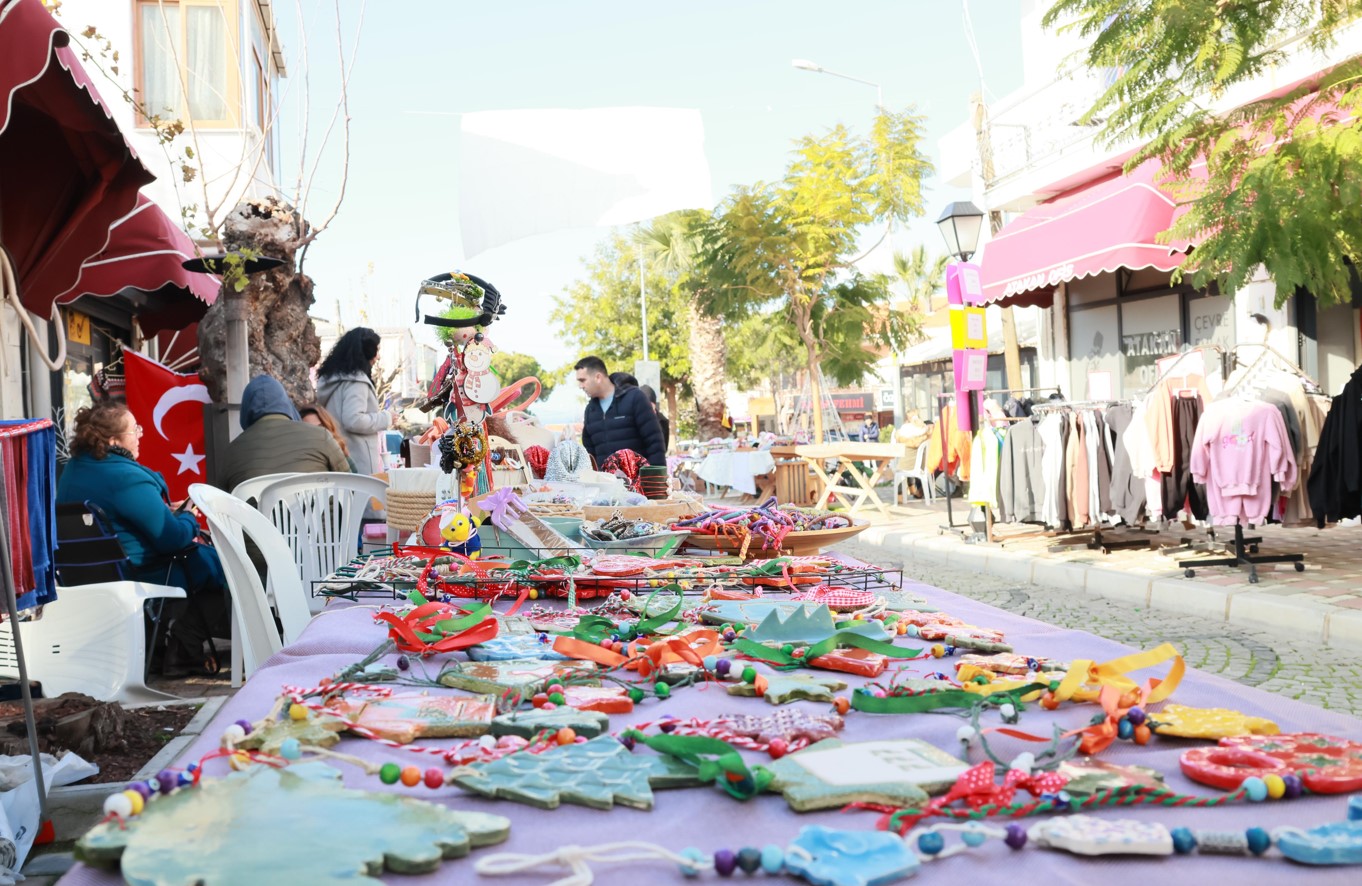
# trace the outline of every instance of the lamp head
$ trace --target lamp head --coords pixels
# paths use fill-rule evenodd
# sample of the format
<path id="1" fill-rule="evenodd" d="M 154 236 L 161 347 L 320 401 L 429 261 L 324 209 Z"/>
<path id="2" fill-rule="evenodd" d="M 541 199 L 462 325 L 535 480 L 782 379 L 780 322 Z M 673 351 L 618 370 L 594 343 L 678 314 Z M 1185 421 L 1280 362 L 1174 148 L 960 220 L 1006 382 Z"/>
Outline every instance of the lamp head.
<path id="1" fill-rule="evenodd" d="M 821 72 L 823 68 L 811 61 L 806 59 L 793 59 L 791 62 L 792 67 L 799 69 L 817 72 Z"/>
<path id="2" fill-rule="evenodd" d="M 984 215 L 971 201 L 959 201 L 950 204 L 943 210 L 936 223 L 946 243 L 948 253 L 961 261 L 966 261 L 976 252 Z"/>

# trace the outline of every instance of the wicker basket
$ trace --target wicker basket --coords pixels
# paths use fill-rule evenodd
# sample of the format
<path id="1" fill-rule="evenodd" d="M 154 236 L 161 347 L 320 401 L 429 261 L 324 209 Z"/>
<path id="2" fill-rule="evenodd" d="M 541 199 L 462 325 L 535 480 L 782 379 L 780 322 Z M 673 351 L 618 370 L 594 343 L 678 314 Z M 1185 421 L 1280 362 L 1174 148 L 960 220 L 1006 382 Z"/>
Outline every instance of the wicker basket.
<path id="1" fill-rule="evenodd" d="M 437 504 L 434 491 L 424 492 L 403 492 L 390 489 L 387 494 L 387 522 L 390 529 L 406 535 L 415 532 Z"/>
<path id="2" fill-rule="evenodd" d="M 664 523 L 703 513 L 703 505 L 688 499 L 669 499 L 636 506 L 583 506 L 582 515 L 585 520 L 599 520 L 608 519 L 617 513 L 625 519 L 644 520 L 651 522 Z"/>

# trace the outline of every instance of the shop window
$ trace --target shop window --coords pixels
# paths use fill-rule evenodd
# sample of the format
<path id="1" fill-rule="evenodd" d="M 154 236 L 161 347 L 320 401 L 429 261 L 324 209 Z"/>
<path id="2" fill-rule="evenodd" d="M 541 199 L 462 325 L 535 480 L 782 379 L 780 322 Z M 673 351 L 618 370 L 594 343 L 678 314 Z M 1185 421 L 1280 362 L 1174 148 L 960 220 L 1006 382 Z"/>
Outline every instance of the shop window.
<path id="1" fill-rule="evenodd" d="M 1118 339 L 1118 306 L 1111 306 L 1073 310 L 1070 314 L 1070 362 L 1072 399 L 1103 399 L 1120 395 L 1121 363 L 1121 351 Z"/>
<path id="2" fill-rule="evenodd" d="M 1121 349 L 1124 365 L 1124 394 L 1131 395 L 1150 389 L 1159 376 L 1157 362 L 1164 357 L 1177 354 L 1183 350 L 1181 299 L 1180 294 L 1174 293 L 1164 296 L 1127 302 L 1121 306 Z"/>
<path id="3" fill-rule="evenodd" d="M 136 67 L 140 92 L 147 113 L 171 117 L 188 118 L 198 125 L 236 126 L 238 113 L 239 75 L 235 58 L 235 3 L 218 0 L 139 0 L 137 7 L 138 49 L 140 56 Z"/>
<path id="4" fill-rule="evenodd" d="M 1192 346 L 1207 344 L 1215 344 L 1227 350 L 1236 345 L 1234 311 L 1231 297 L 1227 295 L 1218 296 L 1196 296 L 1188 299 L 1188 344 Z"/>

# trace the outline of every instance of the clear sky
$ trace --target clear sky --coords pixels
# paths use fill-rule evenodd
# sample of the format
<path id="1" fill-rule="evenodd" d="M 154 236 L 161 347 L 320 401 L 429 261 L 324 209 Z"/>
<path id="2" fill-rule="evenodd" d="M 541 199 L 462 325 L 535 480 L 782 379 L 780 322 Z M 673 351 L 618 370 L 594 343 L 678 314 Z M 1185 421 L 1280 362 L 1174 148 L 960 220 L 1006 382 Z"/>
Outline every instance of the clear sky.
<path id="1" fill-rule="evenodd" d="M 416 286 L 426 276 L 458 268 L 491 280 L 503 294 L 509 309 L 492 333 L 499 347 L 534 354 L 545 366 L 560 367 L 578 357 L 546 321 L 554 296 L 581 274 L 582 260 L 609 231 L 579 230 L 540 235 L 464 260 L 458 228 L 459 114 L 483 110 L 641 106 L 698 108 L 702 113 L 716 201 L 737 185 L 780 177 L 795 139 L 843 123 L 864 133 L 874 113 L 875 91 L 869 86 L 790 67 L 796 57 L 882 86 L 886 105 L 897 111 L 911 105 L 926 118 L 926 152 L 935 159 L 937 138 L 967 119 L 969 94 L 979 89 L 979 73 L 967 41 L 961 0 L 853 0 L 837 4 L 807 0 L 699 0 L 682 4 L 595 0 L 473 3 L 465 0 L 369 0 L 350 88 L 351 146 L 347 191 L 341 213 L 308 253 L 305 269 L 316 281 L 316 315 L 354 325 L 412 325 Z M 988 98 L 1003 97 L 1022 83 L 1018 0 L 969 0 Z M 300 0 L 307 26 L 312 114 L 309 153 L 315 153 L 336 97 L 334 17 L 316 0 Z M 298 22 L 287 8 L 276 4 L 289 65 L 282 157 L 296 157 L 302 64 Z M 307 215 L 315 221 L 325 216 L 339 186 L 339 136 L 333 135 L 309 197 Z M 899 250 L 923 239 L 933 251 L 943 247 L 930 222 L 947 202 L 968 196 L 929 180 L 924 220 L 897 237 Z M 342 14 L 347 48 L 352 40 L 359 3 L 345 0 Z M 298 167 L 284 163 L 283 184 L 291 189 Z"/>

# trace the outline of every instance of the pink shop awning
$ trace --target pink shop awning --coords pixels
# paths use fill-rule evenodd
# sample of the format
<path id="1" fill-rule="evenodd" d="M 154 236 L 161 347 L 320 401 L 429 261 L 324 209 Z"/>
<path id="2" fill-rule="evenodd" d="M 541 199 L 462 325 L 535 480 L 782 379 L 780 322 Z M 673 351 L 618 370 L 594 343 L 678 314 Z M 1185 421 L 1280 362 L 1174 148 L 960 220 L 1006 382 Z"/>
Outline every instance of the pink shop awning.
<path id="1" fill-rule="evenodd" d="M 83 262 L 77 283 L 57 298 L 58 304 L 66 304 L 84 295 L 103 297 L 123 294 L 140 303 L 139 293 L 147 298 L 139 305 L 137 316 L 144 334 L 151 335 L 164 330 L 181 330 L 199 321 L 218 296 L 221 281 L 217 276 L 184 270 L 181 263 L 197 254 L 194 244 L 172 219 L 145 195 L 139 195 L 136 209 L 110 226 L 108 243 L 104 249 Z"/>
<path id="2" fill-rule="evenodd" d="M 1186 253 L 1156 239 L 1171 226 L 1178 212 L 1174 198 L 1157 184 L 1159 161 L 1148 161 L 1129 174 L 1112 178 L 1051 202 L 1034 207 L 1005 226 L 986 246 L 981 264 L 985 301 L 1019 306 L 1049 304 L 1051 291 L 1060 283 L 1123 268 L 1173 270 L 1183 263 Z"/>

